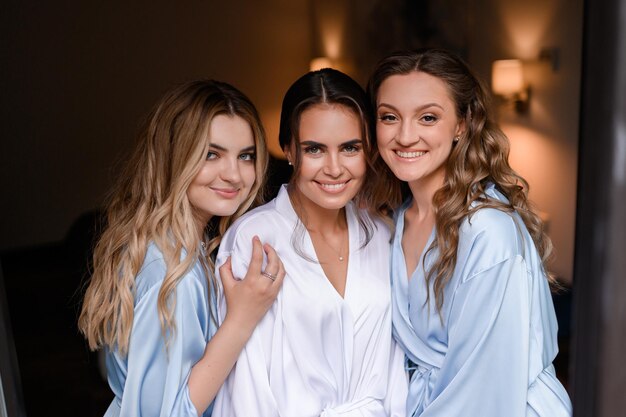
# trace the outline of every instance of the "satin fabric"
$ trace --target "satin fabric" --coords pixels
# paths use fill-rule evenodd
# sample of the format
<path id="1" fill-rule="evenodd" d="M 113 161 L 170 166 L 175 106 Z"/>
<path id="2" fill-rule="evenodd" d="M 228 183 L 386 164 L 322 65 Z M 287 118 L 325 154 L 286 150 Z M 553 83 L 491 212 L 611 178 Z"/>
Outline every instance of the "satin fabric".
<path id="1" fill-rule="evenodd" d="M 142 268 L 136 278 L 136 292 L 134 300 L 134 315 L 129 347 L 127 356 L 123 356 L 116 350 L 106 352 L 106 364 L 109 384 L 115 396 L 104 417 L 153 417 L 180 416 L 197 417 L 198 413 L 190 399 L 187 384 L 191 368 L 203 355 L 206 344 L 216 330 L 215 320 L 216 312 L 210 317 L 209 305 L 216 306 L 216 298 L 213 293 L 209 302 L 209 288 L 207 278 L 198 260 L 179 282 L 176 288 L 174 317 L 176 328 L 166 349 L 158 315 L 157 304 L 158 294 L 165 276 L 166 268 L 162 253 L 155 244 L 149 244 Z M 207 417 L 211 415 L 211 407 L 201 415 Z"/>
<path id="2" fill-rule="evenodd" d="M 432 286 L 430 303 L 426 304 L 427 294 L 424 269 L 429 270 L 437 255 L 437 251 L 430 251 L 421 261 L 409 280 L 401 242 L 404 228 L 404 214 L 411 201 L 407 201 L 398 211 L 392 249 L 393 334 L 407 355 L 407 369 L 412 373 L 407 404 L 407 416 L 432 417 L 477 416 L 486 417 L 559 417 L 572 416 L 571 402 L 565 390 L 556 377 L 552 362 L 557 353 L 557 324 L 549 288 L 538 252 L 519 215 L 489 208 L 481 208 L 460 226 L 456 268 L 445 290 L 441 316 L 434 306 Z M 508 201 L 492 184 L 486 191 L 487 197 L 498 201 Z M 433 231 L 425 248 L 430 246 L 434 238 Z"/>
<path id="3" fill-rule="evenodd" d="M 329 417 L 363 417 L 404 416 L 407 387 L 407 378 L 403 368 L 403 353 L 392 340 L 391 325 L 389 262 L 389 231 L 383 223 L 377 223 L 371 240 L 363 249 L 364 237 L 351 203 L 346 208 L 349 237 L 349 258 L 345 297 L 341 297 L 326 277 L 316 257 L 310 237 L 294 212 L 285 185 L 275 200 L 246 214 L 231 227 L 223 238 L 217 258 L 218 266 L 231 254 L 234 276 L 244 277 L 251 254 L 251 243 L 254 235 L 275 248 L 285 267 L 287 274 L 276 301 L 254 331 L 227 380 L 216 397 L 213 416 L 298 417 L 318 416 Z M 300 250 L 305 257 L 298 255 L 295 250 Z"/>

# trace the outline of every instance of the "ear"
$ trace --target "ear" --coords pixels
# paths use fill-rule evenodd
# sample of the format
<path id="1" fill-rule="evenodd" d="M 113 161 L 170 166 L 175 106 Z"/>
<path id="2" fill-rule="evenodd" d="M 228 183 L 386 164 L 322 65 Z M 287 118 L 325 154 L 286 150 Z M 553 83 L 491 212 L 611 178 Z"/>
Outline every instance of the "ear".
<path id="1" fill-rule="evenodd" d="M 466 129 L 466 123 L 465 119 L 460 119 L 457 125 L 455 132 L 455 137 L 457 137 L 461 136 L 465 133 Z"/>
<path id="2" fill-rule="evenodd" d="M 292 153 L 291 149 L 288 147 L 284 147 L 283 150 L 285 156 L 289 163 L 289 165 L 292 165 L 293 162 Z"/>

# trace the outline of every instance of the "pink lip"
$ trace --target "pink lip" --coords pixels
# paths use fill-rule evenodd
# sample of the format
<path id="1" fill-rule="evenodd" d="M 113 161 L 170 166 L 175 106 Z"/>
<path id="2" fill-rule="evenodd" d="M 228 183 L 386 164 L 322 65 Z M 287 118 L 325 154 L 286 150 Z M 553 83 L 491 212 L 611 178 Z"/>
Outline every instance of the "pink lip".
<path id="1" fill-rule="evenodd" d="M 217 194 L 222 197 L 228 199 L 232 199 L 236 197 L 238 195 L 239 191 L 238 189 L 223 189 L 211 187 L 211 191 L 212 190 Z"/>

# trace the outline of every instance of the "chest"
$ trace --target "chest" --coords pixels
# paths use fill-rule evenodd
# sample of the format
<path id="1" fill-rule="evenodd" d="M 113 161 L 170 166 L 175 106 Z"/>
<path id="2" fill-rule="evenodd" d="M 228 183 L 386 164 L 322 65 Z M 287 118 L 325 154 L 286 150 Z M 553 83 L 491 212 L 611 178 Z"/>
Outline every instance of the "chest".
<path id="1" fill-rule="evenodd" d="M 430 244 L 430 240 L 434 224 L 434 221 L 428 220 L 422 222 L 406 220 L 404 229 L 401 240 L 402 251 L 404 254 L 404 259 L 407 276 L 410 280 L 420 264 L 425 252 Z"/>
<path id="2" fill-rule="evenodd" d="M 364 248 L 351 248 L 348 256 L 341 262 L 343 269 L 344 292 L 340 293 L 328 276 L 323 265 L 314 257 L 307 259 L 295 253 L 291 245 L 285 250 L 283 255 L 278 251 L 287 272 L 281 294 L 285 299 L 293 313 L 311 320 L 320 321 L 334 320 L 338 315 L 344 317 L 351 316 L 356 325 L 360 320 L 383 315 L 389 308 L 391 298 L 389 268 L 389 247 L 387 243 L 379 244 L 372 242 Z"/>

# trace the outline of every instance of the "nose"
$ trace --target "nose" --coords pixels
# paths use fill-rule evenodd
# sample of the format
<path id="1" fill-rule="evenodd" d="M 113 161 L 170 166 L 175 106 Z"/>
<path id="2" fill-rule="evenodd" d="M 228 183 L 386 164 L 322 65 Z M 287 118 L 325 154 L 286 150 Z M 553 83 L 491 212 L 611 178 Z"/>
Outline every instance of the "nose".
<path id="1" fill-rule="evenodd" d="M 325 174 L 335 178 L 340 176 L 343 172 L 344 168 L 340 158 L 339 154 L 335 152 L 331 152 L 325 157 L 324 172 Z"/>
<path id="2" fill-rule="evenodd" d="M 241 181 L 241 175 L 239 163 L 239 158 L 223 158 L 223 163 L 220 171 L 220 175 L 223 180 L 231 183 L 236 184 Z"/>
<path id="3" fill-rule="evenodd" d="M 417 127 L 411 120 L 402 121 L 395 139 L 397 143 L 403 146 L 408 147 L 417 143 L 420 141 L 419 132 Z"/>

